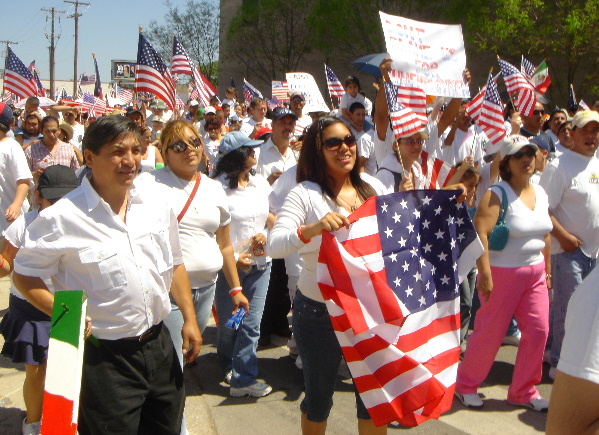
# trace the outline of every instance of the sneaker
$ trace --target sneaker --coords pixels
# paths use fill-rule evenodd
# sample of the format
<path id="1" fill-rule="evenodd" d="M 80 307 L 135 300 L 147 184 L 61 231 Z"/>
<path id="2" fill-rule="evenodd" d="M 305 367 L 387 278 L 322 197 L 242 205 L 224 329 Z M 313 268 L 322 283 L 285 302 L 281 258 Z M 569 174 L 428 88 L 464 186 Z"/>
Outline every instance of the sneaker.
<path id="1" fill-rule="evenodd" d="M 505 336 L 502 343 L 504 345 L 519 346 L 521 338 L 521 333 L 516 334 L 518 335 L 512 336 Z"/>
<path id="2" fill-rule="evenodd" d="M 454 392 L 455 396 L 461 401 L 463 405 L 469 408 L 483 408 L 483 401 L 477 393 L 469 394 L 463 394 L 458 392 Z"/>
<path id="3" fill-rule="evenodd" d="M 554 381 L 556 377 L 557 373 L 557 367 L 551 367 L 548 373 L 550 379 Z"/>
<path id="4" fill-rule="evenodd" d="M 509 401 L 508 402 L 510 405 L 528 408 L 538 412 L 547 412 L 549 408 L 549 402 L 541 397 L 538 397 L 527 403 L 517 403 Z"/>
<path id="5" fill-rule="evenodd" d="M 41 423 L 42 422 L 26 423 L 27 420 L 26 417 L 23 421 L 22 427 L 22 431 L 23 435 L 40 435 Z"/>
<path id="6" fill-rule="evenodd" d="M 228 385 L 230 385 L 232 376 L 232 371 L 228 371 L 225 376 L 224 378 L 224 382 Z"/>
<path id="7" fill-rule="evenodd" d="M 267 384 L 258 381 L 253 384 L 246 387 L 237 388 L 233 387 L 230 388 L 230 396 L 235 397 L 251 396 L 254 397 L 263 397 L 267 395 L 272 391 L 272 387 Z"/>

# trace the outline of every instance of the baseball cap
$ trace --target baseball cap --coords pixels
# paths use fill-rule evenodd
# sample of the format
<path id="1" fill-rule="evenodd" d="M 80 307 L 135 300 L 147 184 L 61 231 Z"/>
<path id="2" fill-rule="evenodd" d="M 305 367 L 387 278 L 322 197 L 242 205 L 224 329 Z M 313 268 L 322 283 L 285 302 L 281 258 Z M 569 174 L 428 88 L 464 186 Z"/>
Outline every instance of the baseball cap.
<path id="1" fill-rule="evenodd" d="M 152 119 L 152 122 L 157 122 L 164 123 L 166 122 L 164 118 L 159 116 L 157 116 Z"/>
<path id="2" fill-rule="evenodd" d="M 294 120 L 298 120 L 298 116 L 291 109 L 284 107 L 276 107 L 273 112 L 272 116 L 272 120 L 275 121 L 279 120 L 286 116 L 290 116 L 294 118 Z"/>
<path id="3" fill-rule="evenodd" d="M 235 150 L 244 146 L 253 147 L 257 147 L 263 144 L 263 141 L 257 140 L 253 140 L 243 133 L 238 131 L 233 131 L 226 134 L 222 139 L 219 148 L 219 154 L 223 155 L 223 156 Z"/>
<path id="4" fill-rule="evenodd" d="M 514 135 L 508 137 L 504 139 L 502 146 L 500 150 L 500 154 L 501 158 L 505 158 L 507 156 L 513 155 L 520 151 L 523 147 L 528 146 L 536 150 L 539 148 L 537 144 L 530 142 L 529 138 L 519 135 Z"/>
<path id="5" fill-rule="evenodd" d="M 199 104 L 197 100 L 192 100 L 191 102 L 190 100 L 189 106 L 199 106 Z"/>
<path id="6" fill-rule="evenodd" d="M 8 127 L 13 123 L 14 119 L 13 111 L 10 107 L 10 106 L 3 102 L 0 102 L 0 123 L 3 124 Z"/>
<path id="7" fill-rule="evenodd" d="M 572 126 L 577 128 L 581 128 L 585 126 L 590 122 L 594 121 L 599 123 L 599 113 L 589 110 L 581 111 L 576 113 L 572 120 Z"/>
<path id="8" fill-rule="evenodd" d="M 272 129 L 270 127 L 266 126 L 267 127 L 263 127 L 256 132 L 255 137 L 258 140 L 264 140 L 263 136 L 267 134 L 273 133 Z"/>
<path id="9" fill-rule="evenodd" d="M 51 165 L 45 169 L 43 173 L 40 175 L 37 189 L 40 191 L 42 197 L 49 200 L 54 200 L 62 198 L 65 195 L 79 186 L 77 178 L 74 171 L 69 167 L 62 165 Z"/>
<path id="10" fill-rule="evenodd" d="M 290 99 L 292 100 L 295 98 L 301 98 L 301 100 L 305 101 L 305 98 L 302 92 L 296 91 L 295 91 L 290 94 Z"/>
<path id="11" fill-rule="evenodd" d="M 216 112 L 216 111 L 215 107 L 211 106 L 209 106 L 204 109 L 204 114 L 215 114 Z"/>
<path id="12" fill-rule="evenodd" d="M 234 115 L 229 116 L 228 121 L 231 122 L 236 122 L 241 120 L 241 118 L 236 114 L 232 114 Z"/>
<path id="13" fill-rule="evenodd" d="M 539 135 L 532 137 L 528 138 L 530 142 L 536 145 L 541 149 L 551 152 L 551 146 L 547 138 L 543 135 Z"/>
<path id="14" fill-rule="evenodd" d="M 427 133 L 425 128 L 423 127 L 420 132 L 414 133 L 410 133 L 406 135 L 400 137 L 397 139 L 406 139 L 412 137 L 416 135 L 420 135 L 423 140 L 428 140 L 429 138 L 429 134 Z"/>
<path id="15" fill-rule="evenodd" d="M 167 110 L 168 108 L 166 104 L 163 100 L 159 99 L 157 99 L 152 102 L 150 106 L 151 108 Z"/>
<path id="16" fill-rule="evenodd" d="M 133 107 L 129 107 L 126 112 L 126 115 L 130 115 L 136 113 L 138 113 L 143 116 L 143 114 L 140 110 Z"/>

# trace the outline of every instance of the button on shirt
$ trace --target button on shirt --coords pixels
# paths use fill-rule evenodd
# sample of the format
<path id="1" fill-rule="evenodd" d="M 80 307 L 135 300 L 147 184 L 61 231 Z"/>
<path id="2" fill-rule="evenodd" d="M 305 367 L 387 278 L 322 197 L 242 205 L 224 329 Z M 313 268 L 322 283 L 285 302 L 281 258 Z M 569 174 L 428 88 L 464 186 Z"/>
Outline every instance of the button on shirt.
<path id="1" fill-rule="evenodd" d="M 83 289 L 88 296 L 88 311 L 93 320 L 93 332 L 98 338 L 112 340 L 140 335 L 164 319 L 170 311 L 169 293 L 173 275 L 173 266 L 183 263 L 176 218 L 172 210 L 156 194 L 155 182 L 151 179 L 136 180 L 136 189 L 130 190 L 130 201 L 125 224 L 96 192 L 86 177 L 80 187 L 71 192 L 53 206 L 42 211 L 37 219 L 27 229 L 24 246 L 19 252 L 15 261 L 15 271 L 25 276 L 51 277 L 55 289 L 74 290 Z"/>

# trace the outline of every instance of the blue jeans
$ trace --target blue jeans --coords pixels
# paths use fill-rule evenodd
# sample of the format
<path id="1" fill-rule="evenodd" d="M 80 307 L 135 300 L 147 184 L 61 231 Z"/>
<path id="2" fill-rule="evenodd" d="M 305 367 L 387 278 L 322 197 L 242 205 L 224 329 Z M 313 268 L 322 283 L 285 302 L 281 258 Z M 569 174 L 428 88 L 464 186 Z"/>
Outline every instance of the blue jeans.
<path id="1" fill-rule="evenodd" d="M 342 351 L 334 331 L 326 305 L 305 296 L 298 289 L 294 299 L 293 332 L 302 359 L 305 388 L 305 396 L 300 405 L 301 412 L 307 414 L 308 420 L 315 422 L 323 422 L 327 420 L 333 405 L 333 395 L 336 387 L 338 371 L 342 356 Z M 356 396 L 357 414 L 358 419 L 367 419 L 371 418 L 354 385 L 354 391 Z"/>
<path id="2" fill-rule="evenodd" d="M 271 266 L 269 262 L 267 268 L 259 271 L 254 265 L 248 274 L 241 269 L 238 270 L 244 294 L 250 302 L 250 308 L 237 331 L 224 325 L 232 315 L 234 308 L 232 299 L 229 295 L 229 286 L 222 271 L 218 275 L 216 290 L 216 304 L 219 324 L 217 338 L 217 353 L 220 365 L 225 372 L 232 371 L 231 386 L 235 388 L 243 388 L 254 384 L 258 375 L 258 366 L 257 349 L 260 332 L 260 325 L 264 308 L 270 277 Z"/>
<path id="3" fill-rule="evenodd" d="M 571 253 L 563 253 L 552 255 L 553 285 L 553 299 L 551 307 L 552 323 L 551 367 L 557 367 L 560 356 L 562 344 L 565 332 L 565 320 L 568 304 L 571 297 L 577 287 L 588 274 L 592 271 L 596 264 L 596 259 L 592 259 L 588 257 L 578 248 L 577 250 Z"/>

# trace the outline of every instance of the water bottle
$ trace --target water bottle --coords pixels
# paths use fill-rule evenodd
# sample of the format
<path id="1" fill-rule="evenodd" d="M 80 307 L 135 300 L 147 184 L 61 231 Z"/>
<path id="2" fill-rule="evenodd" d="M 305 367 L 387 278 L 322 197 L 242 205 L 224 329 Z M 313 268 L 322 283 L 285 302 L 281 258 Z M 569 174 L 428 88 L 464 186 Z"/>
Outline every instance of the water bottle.
<path id="1" fill-rule="evenodd" d="M 265 247 L 262 245 L 255 244 L 253 248 L 253 257 L 254 263 L 256 266 L 258 270 L 265 270 L 267 267 L 267 263 Z"/>

